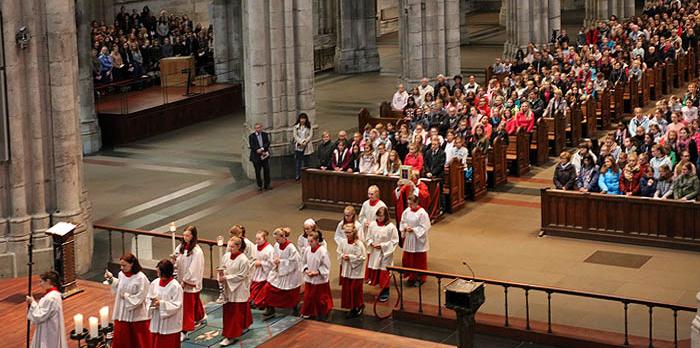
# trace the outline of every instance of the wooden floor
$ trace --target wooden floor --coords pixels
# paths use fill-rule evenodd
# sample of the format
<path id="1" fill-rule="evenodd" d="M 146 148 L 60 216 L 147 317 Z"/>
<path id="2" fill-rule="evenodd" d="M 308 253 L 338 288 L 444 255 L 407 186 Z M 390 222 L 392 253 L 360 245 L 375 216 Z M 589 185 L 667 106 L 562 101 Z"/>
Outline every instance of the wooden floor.
<path id="1" fill-rule="evenodd" d="M 355 347 L 361 348 L 368 347 L 381 347 L 385 348 L 392 347 L 400 348 L 411 347 L 449 347 L 451 346 L 399 336 L 343 326 L 308 320 L 305 320 L 268 341 L 259 347 Z"/>
<path id="2" fill-rule="evenodd" d="M 2 323 L 2 347 L 24 347 L 26 334 L 26 313 L 27 309 L 25 299 L 27 288 L 27 278 L 15 278 L 0 280 L 0 323 Z M 63 306 L 64 312 L 64 319 L 69 347 L 77 347 L 76 343 L 68 338 L 68 334 L 74 327 L 73 316 L 81 312 L 84 316 L 84 326 L 87 327 L 87 317 L 92 316 L 99 317 L 98 312 L 100 308 L 106 305 L 110 306 L 110 317 L 112 312 L 113 299 L 109 287 L 96 282 L 82 281 L 78 280 L 78 289 L 83 289 L 84 291 L 64 300 Z M 33 289 L 34 297 L 38 300 L 44 293 L 39 284 L 39 279 L 36 275 L 33 279 Z"/>
<path id="3" fill-rule="evenodd" d="M 183 95 L 186 91 L 185 87 L 168 87 L 154 86 L 142 90 L 110 95 L 96 99 L 95 106 L 97 113 L 114 114 L 124 114 L 133 113 L 189 98 L 191 98 Z M 221 90 L 232 86 L 229 84 L 222 84 L 219 83 L 204 87 L 192 86 L 191 93 L 203 94 Z"/>

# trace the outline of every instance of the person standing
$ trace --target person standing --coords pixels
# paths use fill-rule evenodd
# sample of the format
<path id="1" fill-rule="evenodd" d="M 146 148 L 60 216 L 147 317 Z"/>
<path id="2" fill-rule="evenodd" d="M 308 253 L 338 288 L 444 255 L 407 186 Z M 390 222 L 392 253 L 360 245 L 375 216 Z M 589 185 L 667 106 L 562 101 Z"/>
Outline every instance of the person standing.
<path id="1" fill-rule="evenodd" d="M 338 240 L 337 253 L 340 264 L 341 308 L 350 310 L 345 316 L 349 318 L 360 316 L 362 314 L 364 307 L 363 280 L 365 276 L 365 269 L 364 264 L 367 256 L 367 252 L 363 243 L 358 237 L 358 227 L 356 223 L 350 222 L 343 225 L 343 230 L 345 234 L 345 238 Z"/>
<path id="2" fill-rule="evenodd" d="M 186 227 L 183 233 L 183 241 L 175 251 L 176 264 L 178 281 L 183 289 L 184 293 L 183 298 L 183 319 L 181 341 L 187 339 L 188 332 L 194 331 L 196 325 L 205 320 L 206 316 L 200 297 L 200 293 L 202 288 L 204 261 L 203 251 L 197 242 L 198 238 L 197 228 L 191 225 Z"/>
<path id="3" fill-rule="evenodd" d="M 369 255 L 365 278 L 370 285 L 375 286 L 379 286 L 381 290 L 379 297 L 379 302 L 386 302 L 389 297 L 390 274 L 386 267 L 393 266 L 393 253 L 399 241 L 399 237 L 398 232 L 394 224 L 390 222 L 390 218 L 388 208 L 384 206 L 376 210 L 376 219 L 369 224 L 366 242 L 369 248 Z"/>
<path id="4" fill-rule="evenodd" d="M 158 278 L 152 281 L 150 285 L 147 297 L 150 301 L 150 329 L 152 336 L 152 341 L 151 346 L 161 348 L 173 348 L 180 347 L 180 335 L 182 327 L 183 317 L 183 290 L 179 282 L 175 281 L 173 277 L 174 271 L 174 265 L 169 259 L 163 259 L 156 265 Z"/>
<path id="5" fill-rule="evenodd" d="M 273 233 L 276 243 L 274 247 L 274 255 L 272 261 L 272 268 L 268 276 L 267 283 L 262 290 L 264 298 L 263 303 L 266 309 L 263 315 L 264 320 L 274 317 L 276 307 L 283 308 L 294 308 L 293 314 L 297 316 L 301 283 L 301 258 L 298 251 L 288 239 L 290 235 L 289 230 L 284 228 L 276 228 Z"/>
<path id="6" fill-rule="evenodd" d="M 114 330 L 113 334 L 112 347 L 117 348 L 144 347 L 149 348 L 151 343 L 151 337 L 149 329 L 148 304 L 146 300 L 149 287 L 149 280 L 145 275 L 137 258 L 132 253 L 126 253 L 119 259 L 120 271 L 116 280 L 111 272 L 105 272 L 105 277 L 115 295 L 113 310 Z"/>
<path id="7" fill-rule="evenodd" d="M 428 236 L 431 226 L 429 215 L 419 204 L 419 198 L 414 194 L 410 194 L 407 199 L 409 209 L 403 211 L 400 224 L 400 229 L 403 240 L 403 248 L 402 265 L 403 267 L 427 270 L 427 253 L 429 249 L 429 243 Z M 425 282 L 426 275 L 419 276 L 411 273 L 405 275 L 408 279 L 409 286 L 417 286 Z"/>
<path id="8" fill-rule="evenodd" d="M 35 325 L 35 330 L 31 342 L 31 348 L 66 348 L 68 347 L 65 335 L 62 301 L 62 295 L 60 291 L 61 286 L 58 273 L 54 271 L 49 271 L 40 275 L 40 285 L 46 292 L 44 296 L 37 302 L 32 296 L 27 296 L 26 300 L 29 307 L 27 315 L 27 319 Z"/>
<path id="9" fill-rule="evenodd" d="M 269 232 L 265 230 L 261 230 L 256 233 L 256 257 L 253 263 L 253 267 L 251 279 L 250 292 L 250 297 L 249 301 L 253 307 L 261 307 L 264 300 L 263 292 L 262 290 L 267 283 L 267 279 L 270 271 L 273 265 L 274 247 L 268 243 L 267 239 L 269 234 Z"/>
<path id="10" fill-rule="evenodd" d="M 293 128 L 295 163 L 295 180 L 299 181 L 301 178 L 301 169 L 309 166 L 309 157 L 314 151 L 312 141 L 313 134 L 310 122 L 307 113 L 300 113 Z"/>
<path id="11" fill-rule="evenodd" d="M 333 299 L 329 283 L 330 266 L 330 260 L 321 232 L 317 231 L 313 231 L 308 234 L 308 240 L 309 246 L 303 250 L 302 262 L 303 276 L 305 284 L 304 291 L 304 301 L 301 309 L 301 313 L 304 318 L 314 317 L 316 319 L 322 320 L 326 318 L 330 312 L 333 306 Z"/>
<path id="12" fill-rule="evenodd" d="M 255 170 L 256 182 L 258 187 L 258 191 L 267 190 L 271 189 L 270 182 L 269 158 L 270 154 L 269 149 L 270 145 L 270 141 L 268 133 L 264 132 L 261 123 L 256 123 L 254 127 L 254 132 L 249 135 L 249 142 L 250 154 L 249 159 L 253 164 Z M 263 171 L 261 179 L 261 170 Z"/>
<path id="13" fill-rule="evenodd" d="M 368 199 L 362 204 L 358 219 L 363 229 L 362 234 L 367 237 L 367 231 L 370 223 L 375 221 L 376 213 L 380 208 L 385 207 L 386 209 L 386 205 L 380 198 L 380 191 L 378 186 L 373 185 L 368 188 Z"/>
<path id="14" fill-rule="evenodd" d="M 253 322 L 252 314 L 248 301 L 250 297 L 250 270 L 251 266 L 249 260 L 245 254 L 246 245 L 240 237 L 235 236 L 230 238 L 228 245 L 229 250 L 224 256 L 222 262 L 222 268 L 219 272 L 218 276 L 220 281 L 224 284 L 224 294 L 225 302 L 223 306 L 223 326 L 222 335 L 224 338 L 220 343 L 221 346 L 227 346 L 233 344 Z"/>

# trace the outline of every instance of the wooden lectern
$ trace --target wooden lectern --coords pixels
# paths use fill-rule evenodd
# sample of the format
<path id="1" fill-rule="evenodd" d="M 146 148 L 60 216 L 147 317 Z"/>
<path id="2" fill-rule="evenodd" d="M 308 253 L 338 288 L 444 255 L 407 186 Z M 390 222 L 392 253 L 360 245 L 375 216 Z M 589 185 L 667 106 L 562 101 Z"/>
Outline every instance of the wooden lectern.
<path id="1" fill-rule="evenodd" d="M 186 87 L 188 79 L 188 74 L 191 74 L 192 80 L 196 74 L 194 58 L 191 56 L 183 56 L 181 57 L 171 57 L 160 59 L 161 87 Z"/>
<path id="2" fill-rule="evenodd" d="M 64 299 L 83 291 L 77 288 L 75 269 L 75 252 L 74 233 L 76 225 L 64 222 L 60 222 L 53 226 L 46 231 L 47 234 L 52 236 L 53 243 L 54 265 L 54 270 L 59 274 L 59 278 L 62 285 L 61 291 Z"/>
<path id="3" fill-rule="evenodd" d="M 458 347 L 463 348 L 474 348 L 475 315 L 478 309 L 485 301 L 485 288 L 483 282 L 478 282 L 468 281 L 461 279 L 456 279 L 448 284 L 445 289 L 445 303 L 447 308 L 455 310 L 457 317 L 458 339 Z"/>

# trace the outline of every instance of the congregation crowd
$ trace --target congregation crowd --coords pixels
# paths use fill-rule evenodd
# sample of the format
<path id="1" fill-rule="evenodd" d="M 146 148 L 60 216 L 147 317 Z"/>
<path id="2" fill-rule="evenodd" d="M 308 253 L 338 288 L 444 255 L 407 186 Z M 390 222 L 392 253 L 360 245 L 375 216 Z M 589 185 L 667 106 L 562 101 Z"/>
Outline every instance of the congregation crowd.
<path id="1" fill-rule="evenodd" d="M 94 20 L 91 24 L 92 53 L 91 51 L 93 79 L 96 84 L 101 84 L 150 76 L 159 76 L 160 59 L 169 57 L 186 56 L 193 56 L 195 61 L 195 70 L 193 74 L 213 74 L 213 26 L 205 27 L 200 23 L 194 23 L 186 14 L 178 15 L 161 10 L 159 14 L 151 12 L 148 6 L 144 6 L 140 13 L 134 8 L 130 14 L 123 5 L 112 24 Z"/>

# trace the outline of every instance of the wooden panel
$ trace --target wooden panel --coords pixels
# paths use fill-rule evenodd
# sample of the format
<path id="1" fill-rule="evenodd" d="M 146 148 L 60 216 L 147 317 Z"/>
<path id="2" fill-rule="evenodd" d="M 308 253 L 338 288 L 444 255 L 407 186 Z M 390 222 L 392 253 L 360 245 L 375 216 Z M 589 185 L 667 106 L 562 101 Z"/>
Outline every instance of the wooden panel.
<path id="1" fill-rule="evenodd" d="M 605 129 L 609 129 L 611 124 L 610 115 L 610 92 L 609 88 L 605 88 L 598 96 L 596 100 L 596 106 L 597 124 L 598 128 Z"/>
<path id="2" fill-rule="evenodd" d="M 544 164 L 548 159 L 548 131 L 549 129 L 547 124 L 542 117 L 537 122 L 530 144 L 530 162 L 538 166 Z M 560 136 L 565 137 L 565 133 Z"/>
<path id="3" fill-rule="evenodd" d="M 509 144 L 506 151 L 507 164 L 510 170 L 510 175 L 520 176 L 525 174 L 530 170 L 529 157 L 529 134 L 520 126 L 517 131 L 516 135 L 509 135 Z"/>
<path id="4" fill-rule="evenodd" d="M 190 72 L 192 80 L 194 79 L 195 73 L 194 56 L 182 56 L 180 57 L 174 57 L 162 58 L 160 62 L 161 86 L 166 87 L 186 86 L 188 78 L 188 71 Z"/>
<path id="5" fill-rule="evenodd" d="M 598 194 L 546 189 L 541 189 L 542 218 L 541 227 L 543 232 L 547 234 L 586 239 L 598 240 L 700 251 L 700 224 L 696 221 L 700 213 L 700 203 L 669 200 L 654 200 L 648 198 Z"/>
<path id="6" fill-rule="evenodd" d="M 380 123 L 384 125 L 391 123 L 398 125 L 401 123 L 402 119 L 400 115 L 397 117 L 393 116 L 387 117 L 375 117 L 371 116 L 369 112 L 366 108 L 362 108 L 358 114 L 358 128 L 361 132 L 368 123 L 372 127 L 374 127 Z"/>
<path id="7" fill-rule="evenodd" d="M 568 139 L 568 143 L 573 147 L 577 146 L 580 141 L 582 137 L 582 113 L 581 108 L 579 102 L 570 107 L 568 114 L 565 114 L 565 117 L 569 119 L 568 121 L 569 130 L 567 133 Z"/>
<path id="8" fill-rule="evenodd" d="M 597 125 L 596 117 L 594 99 L 590 98 L 581 103 L 581 110 L 583 118 L 582 123 L 584 126 L 583 130 L 584 132 L 584 137 L 594 139 L 596 134 L 596 123 Z"/>
<path id="9" fill-rule="evenodd" d="M 397 111 L 392 109 L 391 104 L 391 103 L 387 101 L 383 101 L 380 105 L 379 112 L 379 116 L 382 118 L 391 118 L 395 119 L 397 118 L 401 118 L 403 115 L 402 111 Z"/>
<path id="10" fill-rule="evenodd" d="M 476 148 L 472 151 L 470 162 L 472 169 L 472 177 L 473 197 L 472 199 L 476 201 L 486 195 L 487 191 L 487 179 L 486 160 L 486 156 L 480 149 Z"/>
<path id="11" fill-rule="evenodd" d="M 507 183 L 507 171 L 506 148 L 503 143 L 504 141 L 500 136 L 495 138 L 491 148 L 489 150 L 487 156 L 488 187 L 496 187 Z"/>
<path id="12" fill-rule="evenodd" d="M 673 74 L 674 66 L 673 62 L 667 59 L 663 66 L 662 83 L 662 94 L 669 94 L 672 92 L 673 86 L 672 88 L 673 82 Z"/>

